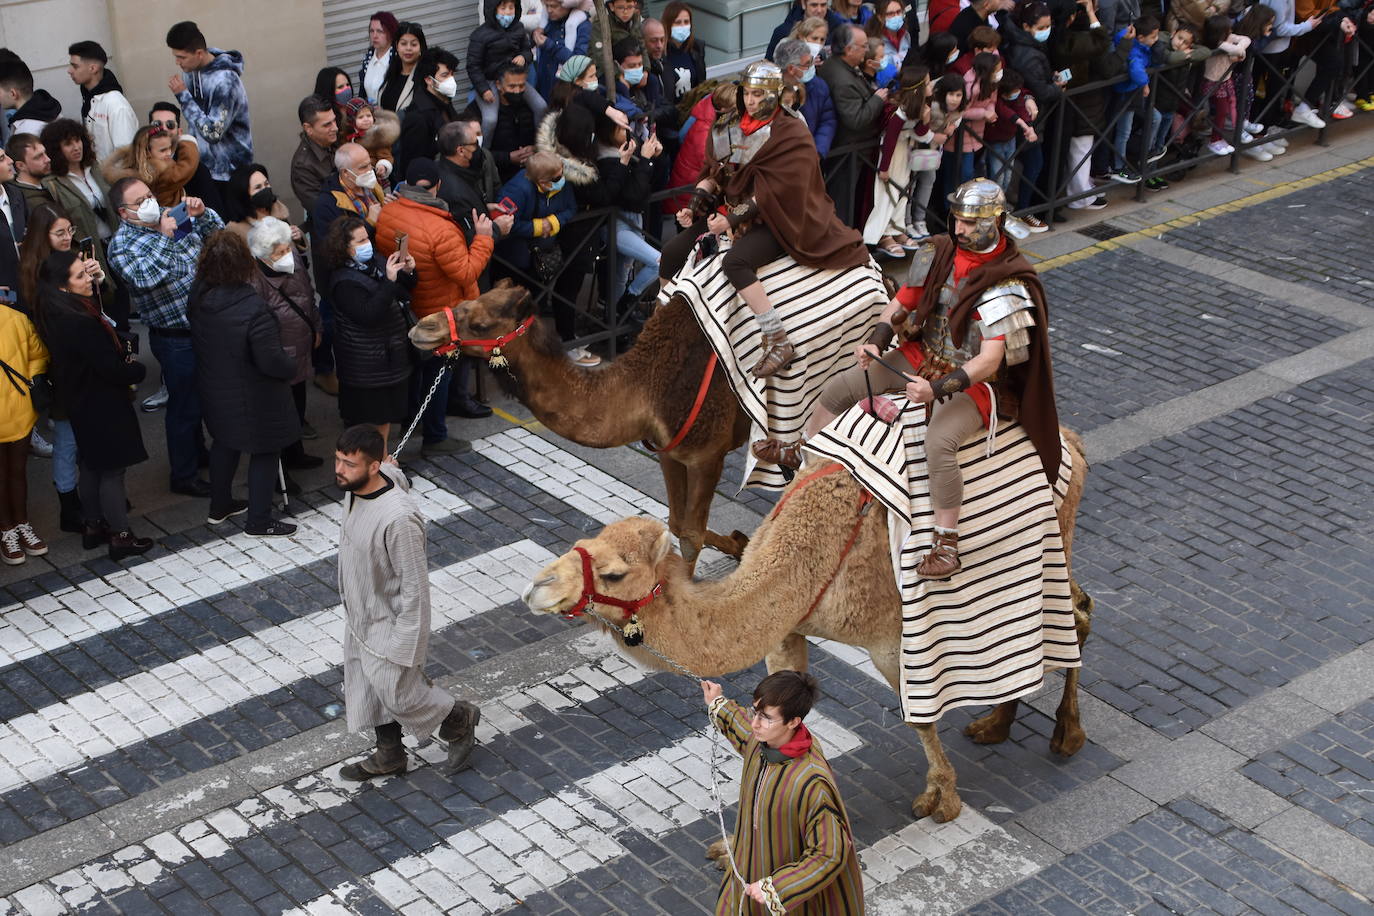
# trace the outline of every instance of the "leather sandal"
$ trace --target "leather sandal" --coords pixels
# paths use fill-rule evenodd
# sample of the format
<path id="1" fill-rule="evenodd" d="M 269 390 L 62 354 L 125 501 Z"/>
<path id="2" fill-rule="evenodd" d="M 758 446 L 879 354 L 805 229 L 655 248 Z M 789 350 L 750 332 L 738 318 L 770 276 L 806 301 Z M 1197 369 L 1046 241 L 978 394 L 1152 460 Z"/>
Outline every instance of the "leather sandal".
<path id="1" fill-rule="evenodd" d="M 788 365 L 795 355 L 795 349 L 786 336 L 786 331 L 774 333 L 766 333 L 762 335 L 763 350 L 760 360 L 750 371 L 755 378 L 769 378 Z"/>
<path id="2" fill-rule="evenodd" d="M 958 534 L 937 532 L 934 536 L 932 548 L 919 562 L 916 571 L 920 578 L 938 581 L 948 580 L 962 568 L 958 552 Z"/>
<path id="3" fill-rule="evenodd" d="M 761 461 L 774 464 L 793 470 L 799 469 L 802 463 L 802 440 L 787 442 L 774 438 L 767 438 L 753 442 L 751 449 L 753 455 Z"/>

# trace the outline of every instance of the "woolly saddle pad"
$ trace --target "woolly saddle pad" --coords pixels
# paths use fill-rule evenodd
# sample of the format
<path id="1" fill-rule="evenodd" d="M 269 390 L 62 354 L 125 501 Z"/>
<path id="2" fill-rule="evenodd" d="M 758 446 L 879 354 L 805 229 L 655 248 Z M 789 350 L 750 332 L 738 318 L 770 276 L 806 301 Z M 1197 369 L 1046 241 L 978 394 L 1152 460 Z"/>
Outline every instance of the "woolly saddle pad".
<path id="1" fill-rule="evenodd" d="M 751 440 L 772 436 L 787 441 L 799 438 L 813 404 L 830 377 L 853 364 L 853 352 L 859 342 L 866 339 L 888 301 L 882 274 L 870 258 L 868 265 L 841 270 L 802 267 L 786 255 L 756 271 L 798 355 L 790 365 L 768 379 L 756 379 L 748 372 L 760 359 L 762 334 L 756 319 L 720 269 L 724 252 L 686 265 L 660 293 L 661 302 L 678 293 L 684 296 L 719 358 L 719 365 L 753 424 Z M 777 465 L 758 463 L 746 448 L 745 485 L 781 491 L 787 482 Z"/>
<path id="2" fill-rule="evenodd" d="M 957 706 L 995 704 L 1036 692 L 1047 668 L 1080 666 L 1066 558 L 1055 510 L 1077 469 L 1067 446 L 1061 444 L 1063 463 L 1054 489 L 1048 483 L 1038 454 L 1020 423 L 998 424 L 990 449 L 988 432 L 980 429 L 958 452 L 965 487 L 959 527 L 962 568 L 949 582 L 931 582 L 917 577 L 916 566 L 931 544 L 934 527 L 924 443 L 926 411 L 898 394 L 889 396 L 900 411 L 900 419 L 889 428 L 855 405 L 807 444 L 808 452 L 838 461 L 887 508 L 892 561 L 902 602 L 903 627 L 901 700 L 905 721 L 920 724 L 936 722 L 944 712 Z"/>

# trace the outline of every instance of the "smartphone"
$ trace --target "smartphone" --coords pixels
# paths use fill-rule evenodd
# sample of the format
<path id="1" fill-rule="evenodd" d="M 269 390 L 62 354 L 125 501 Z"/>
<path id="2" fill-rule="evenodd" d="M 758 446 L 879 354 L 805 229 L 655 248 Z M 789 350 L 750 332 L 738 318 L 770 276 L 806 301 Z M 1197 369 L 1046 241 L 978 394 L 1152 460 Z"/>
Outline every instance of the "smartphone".
<path id="1" fill-rule="evenodd" d="M 1072 70 L 1069 68 L 1065 68 L 1057 74 L 1063 82 L 1068 83 L 1072 78 Z"/>
<path id="2" fill-rule="evenodd" d="M 188 236 L 192 231 L 192 225 L 187 206 L 184 200 L 166 212 L 172 217 L 176 225 L 173 236 L 174 241 Z"/>
<path id="3" fill-rule="evenodd" d="M 85 237 L 77 241 L 76 246 L 78 252 L 83 259 L 88 260 L 93 257 L 94 249 L 92 237 Z"/>
<path id="4" fill-rule="evenodd" d="M 518 210 L 518 205 L 508 196 L 501 199 L 497 206 L 502 214 L 507 215 L 514 215 Z"/>
<path id="5" fill-rule="evenodd" d="M 397 253 L 403 263 L 408 257 L 408 234 L 404 233 L 398 233 L 395 237 L 397 248 Z"/>

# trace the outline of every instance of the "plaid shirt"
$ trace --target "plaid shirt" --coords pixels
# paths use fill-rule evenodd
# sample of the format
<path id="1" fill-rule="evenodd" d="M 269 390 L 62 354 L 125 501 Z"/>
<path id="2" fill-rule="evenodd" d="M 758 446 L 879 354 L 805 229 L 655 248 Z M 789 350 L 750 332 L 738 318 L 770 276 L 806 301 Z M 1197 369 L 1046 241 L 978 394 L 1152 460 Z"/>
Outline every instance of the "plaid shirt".
<path id="1" fill-rule="evenodd" d="M 165 329 L 189 329 L 187 309 L 189 296 L 203 242 L 212 233 L 225 227 L 215 210 L 208 209 L 193 221 L 193 232 L 175 242 L 156 229 L 123 221 L 108 244 L 107 261 L 129 288 L 132 304 L 149 327 Z"/>

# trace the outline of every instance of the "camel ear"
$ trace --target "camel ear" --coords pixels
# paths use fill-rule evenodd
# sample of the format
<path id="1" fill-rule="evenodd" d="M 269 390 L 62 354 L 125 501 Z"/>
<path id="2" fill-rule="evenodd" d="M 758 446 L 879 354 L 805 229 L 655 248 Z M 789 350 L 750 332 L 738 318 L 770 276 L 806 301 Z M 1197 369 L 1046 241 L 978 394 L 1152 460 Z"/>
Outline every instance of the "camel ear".
<path id="1" fill-rule="evenodd" d="M 672 548 L 672 535 L 670 531 L 665 528 L 658 536 L 655 540 L 653 547 L 652 554 L 653 558 L 652 565 L 656 567 L 668 554 Z"/>

